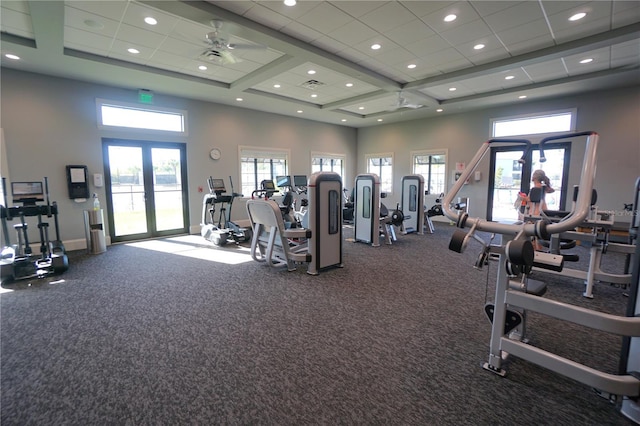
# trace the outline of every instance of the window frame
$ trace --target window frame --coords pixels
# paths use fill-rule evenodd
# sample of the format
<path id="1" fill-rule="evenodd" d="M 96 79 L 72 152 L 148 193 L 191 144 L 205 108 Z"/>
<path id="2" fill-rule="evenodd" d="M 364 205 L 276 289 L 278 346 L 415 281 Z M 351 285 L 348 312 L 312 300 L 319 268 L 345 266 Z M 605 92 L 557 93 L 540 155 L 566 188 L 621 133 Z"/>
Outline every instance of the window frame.
<path id="1" fill-rule="evenodd" d="M 421 173 L 417 173 L 415 170 L 415 158 L 418 156 L 426 156 L 443 155 L 445 160 L 444 163 L 444 176 L 443 191 L 437 193 L 446 192 L 448 187 L 448 180 L 447 176 L 448 172 L 448 149 L 444 148 L 442 149 L 438 149 L 420 150 L 410 151 L 410 169 L 414 175 L 421 175 L 425 180 L 425 190 L 429 191 L 429 194 L 433 194 L 430 190 L 429 185 L 431 173 L 431 165 L 429 165 L 429 176 L 425 176 Z"/>
<path id="2" fill-rule="evenodd" d="M 567 109 L 556 110 L 511 116 L 507 116 L 492 118 L 490 120 L 491 137 L 526 137 L 530 136 L 537 137 L 541 137 L 541 135 L 549 135 L 558 134 L 575 131 L 577 118 L 577 108 L 569 108 Z M 528 119 L 535 119 L 554 116 L 563 115 L 566 114 L 571 114 L 570 125 L 570 129 L 566 130 L 556 130 L 547 132 L 531 133 L 515 134 L 495 136 L 495 128 L 497 123 L 503 122 L 516 121 Z"/>
<path id="3" fill-rule="evenodd" d="M 272 179 L 275 184 L 276 176 L 281 175 L 289 175 L 289 166 L 291 155 L 290 149 L 272 148 L 242 145 L 238 145 L 239 187 L 244 198 L 251 198 L 251 193 L 246 194 L 244 188 L 246 186 L 243 179 L 243 163 L 242 159 L 246 157 L 255 158 L 272 159 L 284 160 L 285 164 L 285 171 L 282 173 L 274 173 L 271 169 Z M 256 181 L 254 188 L 252 191 L 258 189 L 260 182 Z M 254 176 L 258 171 L 254 169 Z"/>
<path id="4" fill-rule="evenodd" d="M 345 170 L 346 160 L 346 155 L 342 154 L 321 152 L 316 151 L 312 151 L 310 155 L 311 158 L 310 163 L 310 169 L 311 173 L 314 173 L 313 167 L 314 167 L 313 161 L 316 159 L 327 160 L 325 159 L 334 160 L 341 160 L 341 170 L 339 174 L 344 183 Z"/>
<path id="5" fill-rule="evenodd" d="M 184 110 L 164 107 L 152 106 L 138 104 L 119 101 L 96 98 L 96 110 L 97 126 L 100 130 L 119 131 L 138 133 L 165 135 L 173 135 L 188 136 L 188 112 Z M 177 115 L 182 116 L 182 130 L 178 131 L 159 129 L 135 127 L 108 125 L 103 123 L 102 107 L 107 106 L 126 109 L 132 109 L 136 110 Z"/>
<path id="6" fill-rule="evenodd" d="M 393 152 L 383 152 L 381 153 L 374 153 L 365 155 L 366 167 L 367 173 L 372 174 L 376 174 L 380 181 L 380 192 L 383 192 L 387 194 L 393 194 L 393 184 L 394 162 L 395 161 Z M 387 190 L 383 179 L 382 173 L 379 173 L 381 170 L 375 173 L 369 169 L 370 161 L 372 159 L 383 159 L 386 158 L 391 158 L 390 171 L 391 179 Z"/>

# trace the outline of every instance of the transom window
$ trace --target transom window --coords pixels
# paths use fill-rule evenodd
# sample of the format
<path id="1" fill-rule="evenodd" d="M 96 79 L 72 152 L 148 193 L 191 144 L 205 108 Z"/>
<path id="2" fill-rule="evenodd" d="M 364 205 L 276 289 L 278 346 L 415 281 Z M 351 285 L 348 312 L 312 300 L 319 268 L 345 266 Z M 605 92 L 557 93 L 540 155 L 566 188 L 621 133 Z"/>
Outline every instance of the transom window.
<path id="1" fill-rule="evenodd" d="M 150 130 L 167 132 L 186 133 L 186 111 L 174 110 L 156 107 L 152 108 L 147 108 L 136 105 L 101 100 L 97 100 L 98 112 L 98 125 L 102 128 L 121 128 Z"/>
<path id="2" fill-rule="evenodd" d="M 376 174 L 380 180 L 380 192 L 390 193 L 392 192 L 393 176 L 393 154 L 389 153 L 385 153 L 383 154 L 375 154 L 367 155 L 367 173 Z"/>
<path id="3" fill-rule="evenodd" d="M 239 147 L 240 159 L 241 181 L 242 194 L 246 197 L 250 197 L 252 192 L 260 188 L 262 180 L 271 180 L 275 182 L 277 176 L 287 176 L 289 151 L 285 150 L 276 150 L 246 147 Z"/>
<path id="4" fill-rule="evenodd" d="M 512 136 L 531 135 L 547 133 L 556 133 L 572 131 L 575 127 L 575 110 L 564 111 L 545 113 L 527 116 L 509 117 L 497 119 L 492 119 L 492 137 L 505 137 Z"/>
<path id="5" fill-rule="evenodd" d="M 422 175 L 425 181 L 425 189 L 431 194 L 439 194 L 445 192 L 446 184 L 446 176 L 447 150 L 438 150 L 434 151 L 420 151 L 412 152 L 412 162 L 413 174 Z"/>

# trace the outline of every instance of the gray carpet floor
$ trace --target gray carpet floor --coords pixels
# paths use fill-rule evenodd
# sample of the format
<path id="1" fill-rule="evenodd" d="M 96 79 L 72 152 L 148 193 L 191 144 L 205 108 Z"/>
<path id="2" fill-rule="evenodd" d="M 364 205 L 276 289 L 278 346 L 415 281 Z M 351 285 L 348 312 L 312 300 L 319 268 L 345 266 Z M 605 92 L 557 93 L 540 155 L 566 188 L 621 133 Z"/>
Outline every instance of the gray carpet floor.
<path id="1" fill-rule="evenodd" d="M 213 247 L 197 235 L 110 246 L 105 254 L 70 253 L 70 269 L 58 277 L 5 285 L 0 296 L 1 425 L 539 425 L 631 425 L 612 404 L 586 386 L 514 357 L 508 360 L 504 379 L 480 368 L 487 359 L 490 327 L 482 306 L 493 299 L 496 262 L 480 270 L 472 268 L 481 246 L 473 241 L 463 255 L 447 250 L 453 226 L 437 223 L 435 234 L 400 236 L 395 245 L 375 247 L 349 241 L 353 229 L 345 228 L 344 267 L 323 271 L 319 276 L 306 275 L 304 267 L 290 273 L 251 261 L 246 246 Z M 531 313 L 527 320 L 528 337 L 534 345 L 610 373 L 617 373 L 622 338 Z M 583 298 L 584 284 L 578 280 L 539 273 L 536 277 L 550 284 L 546 297 L 623 316 L 628 299 L 623 289 L 599 282 L 591 299 Z M 602 267 L 620 274 L 624 257 L 606 254 Z"/>

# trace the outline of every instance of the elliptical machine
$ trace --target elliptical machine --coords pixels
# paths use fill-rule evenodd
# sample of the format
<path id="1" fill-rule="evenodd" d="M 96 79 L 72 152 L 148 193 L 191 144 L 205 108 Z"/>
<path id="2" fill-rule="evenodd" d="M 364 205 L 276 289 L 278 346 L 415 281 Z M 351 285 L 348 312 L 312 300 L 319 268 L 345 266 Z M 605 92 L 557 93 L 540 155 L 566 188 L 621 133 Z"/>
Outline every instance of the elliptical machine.
<path id="1" fill-rule="evenodd" d="M 247 227 L 237 221 L 231 221 L 231 215 L 233 200 L 244 195 L 234 192 L 231 177 L 229 177 L 232 192 L 229 194 L 225 194 L 226 190 L 223 179 L 215 179 L 210 176 L 207 180 L 209 191 L 203 198 L 202 220 L 201 227 L 201 234 L 206 240 L 210 241 L 217 246 L 224 246 L 230 239 L 237 244 L 251 240 L 252 233 L 250 225 L 247 220 Z M 219 212 L 216 220 L 216 205 L 219 205 Z"/>
<path id="2" fill-rule="evenodd" d="M 0 205 L 0 218 L 4 235 L 4 247 L 0 254 L 0 283 L 32 278 L 42 278 L 49 275 L 62 273 L 68 269 L 69 263 L 64 246 L 59 236 L 58 209 L 56 202 L 51 203 L 49 199 L 48 180 L 45 176 L 44 181 L 44 189 L 42 182 L 12 182 L 12 189 L 13 202 L 21 205 L 5 207 L 8 203 L 7 198 L 6 179 L 2 178 L 2 184 L 4 199 L 4 205 Z M 26 217 L 37 217 L 37 224 L 41 245 L 39 255 L 33 253 L 29 241 Z M 20 218 L 20 223 L 14 225 L 17 237 L 17 244 L 11 245 L 7 222 L 15 218 Z M 56 238 L 53 242 L 49 238 L 49 223 L 43 221 L 43 216 L 54 218 Z M 36 204 L 46 200 L 46 205 Z"/>

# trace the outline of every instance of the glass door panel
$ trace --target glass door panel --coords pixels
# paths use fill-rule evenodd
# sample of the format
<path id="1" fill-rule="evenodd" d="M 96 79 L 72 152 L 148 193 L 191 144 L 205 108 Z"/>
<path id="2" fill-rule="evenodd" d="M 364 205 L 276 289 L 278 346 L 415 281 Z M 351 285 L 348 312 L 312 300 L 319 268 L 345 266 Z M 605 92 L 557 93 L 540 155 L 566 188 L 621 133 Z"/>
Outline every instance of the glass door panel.
<path id="1" fill-rule="evenodd" d="M 111 216 L 113 220 L 113 232 L 115 236 L 121 236 L 137 234 L 143 234 L 148 232 L 145 190 L 142 172 L 143 168 L 142 147 L 116 146 L 108 146 L 111 200 Z"/>
<path id="2" fill-rule="evenodd" d="M 493 175 L 493 187 L 490 196 L 492 200 L 491 211 L 491 220 L 502 222 L 512 222 L 518 220 L 518 213 L 514 205 L 518 195 L 521 190 L 522 174 L 522 164 L 518 161 L 522 156 L 523 150 L 514 150 L 512 151 L 499 151 L 495 152 L 495 164 L 492 171 Z"/>
<path id="3" fill-rule="evenodd" d="M 545 194 L 545 202 L 549 210 L 563 210 L 564 191 L 563 184 L 563 180 L 565 173 L 565 148 L 558 148 L 556 149 L 545 149 L 545 154 L 546 162 L 542 163 L 539 161 L 540 155 L 539 149 L 532 152 L 532 172 L 538 169 L 544 170 L 546 175 L 550 180 L 551 187 L 555 192 Z"/>
<path id="4" fill-rule="evenodd" d="M 153 169 L 153 186 L 156 230 L 161 231 L 184 228 L 183 193 L 181 178 L 181 154 L 179 149 L 157 148 L 151 148 L 151 154 Z"/>

